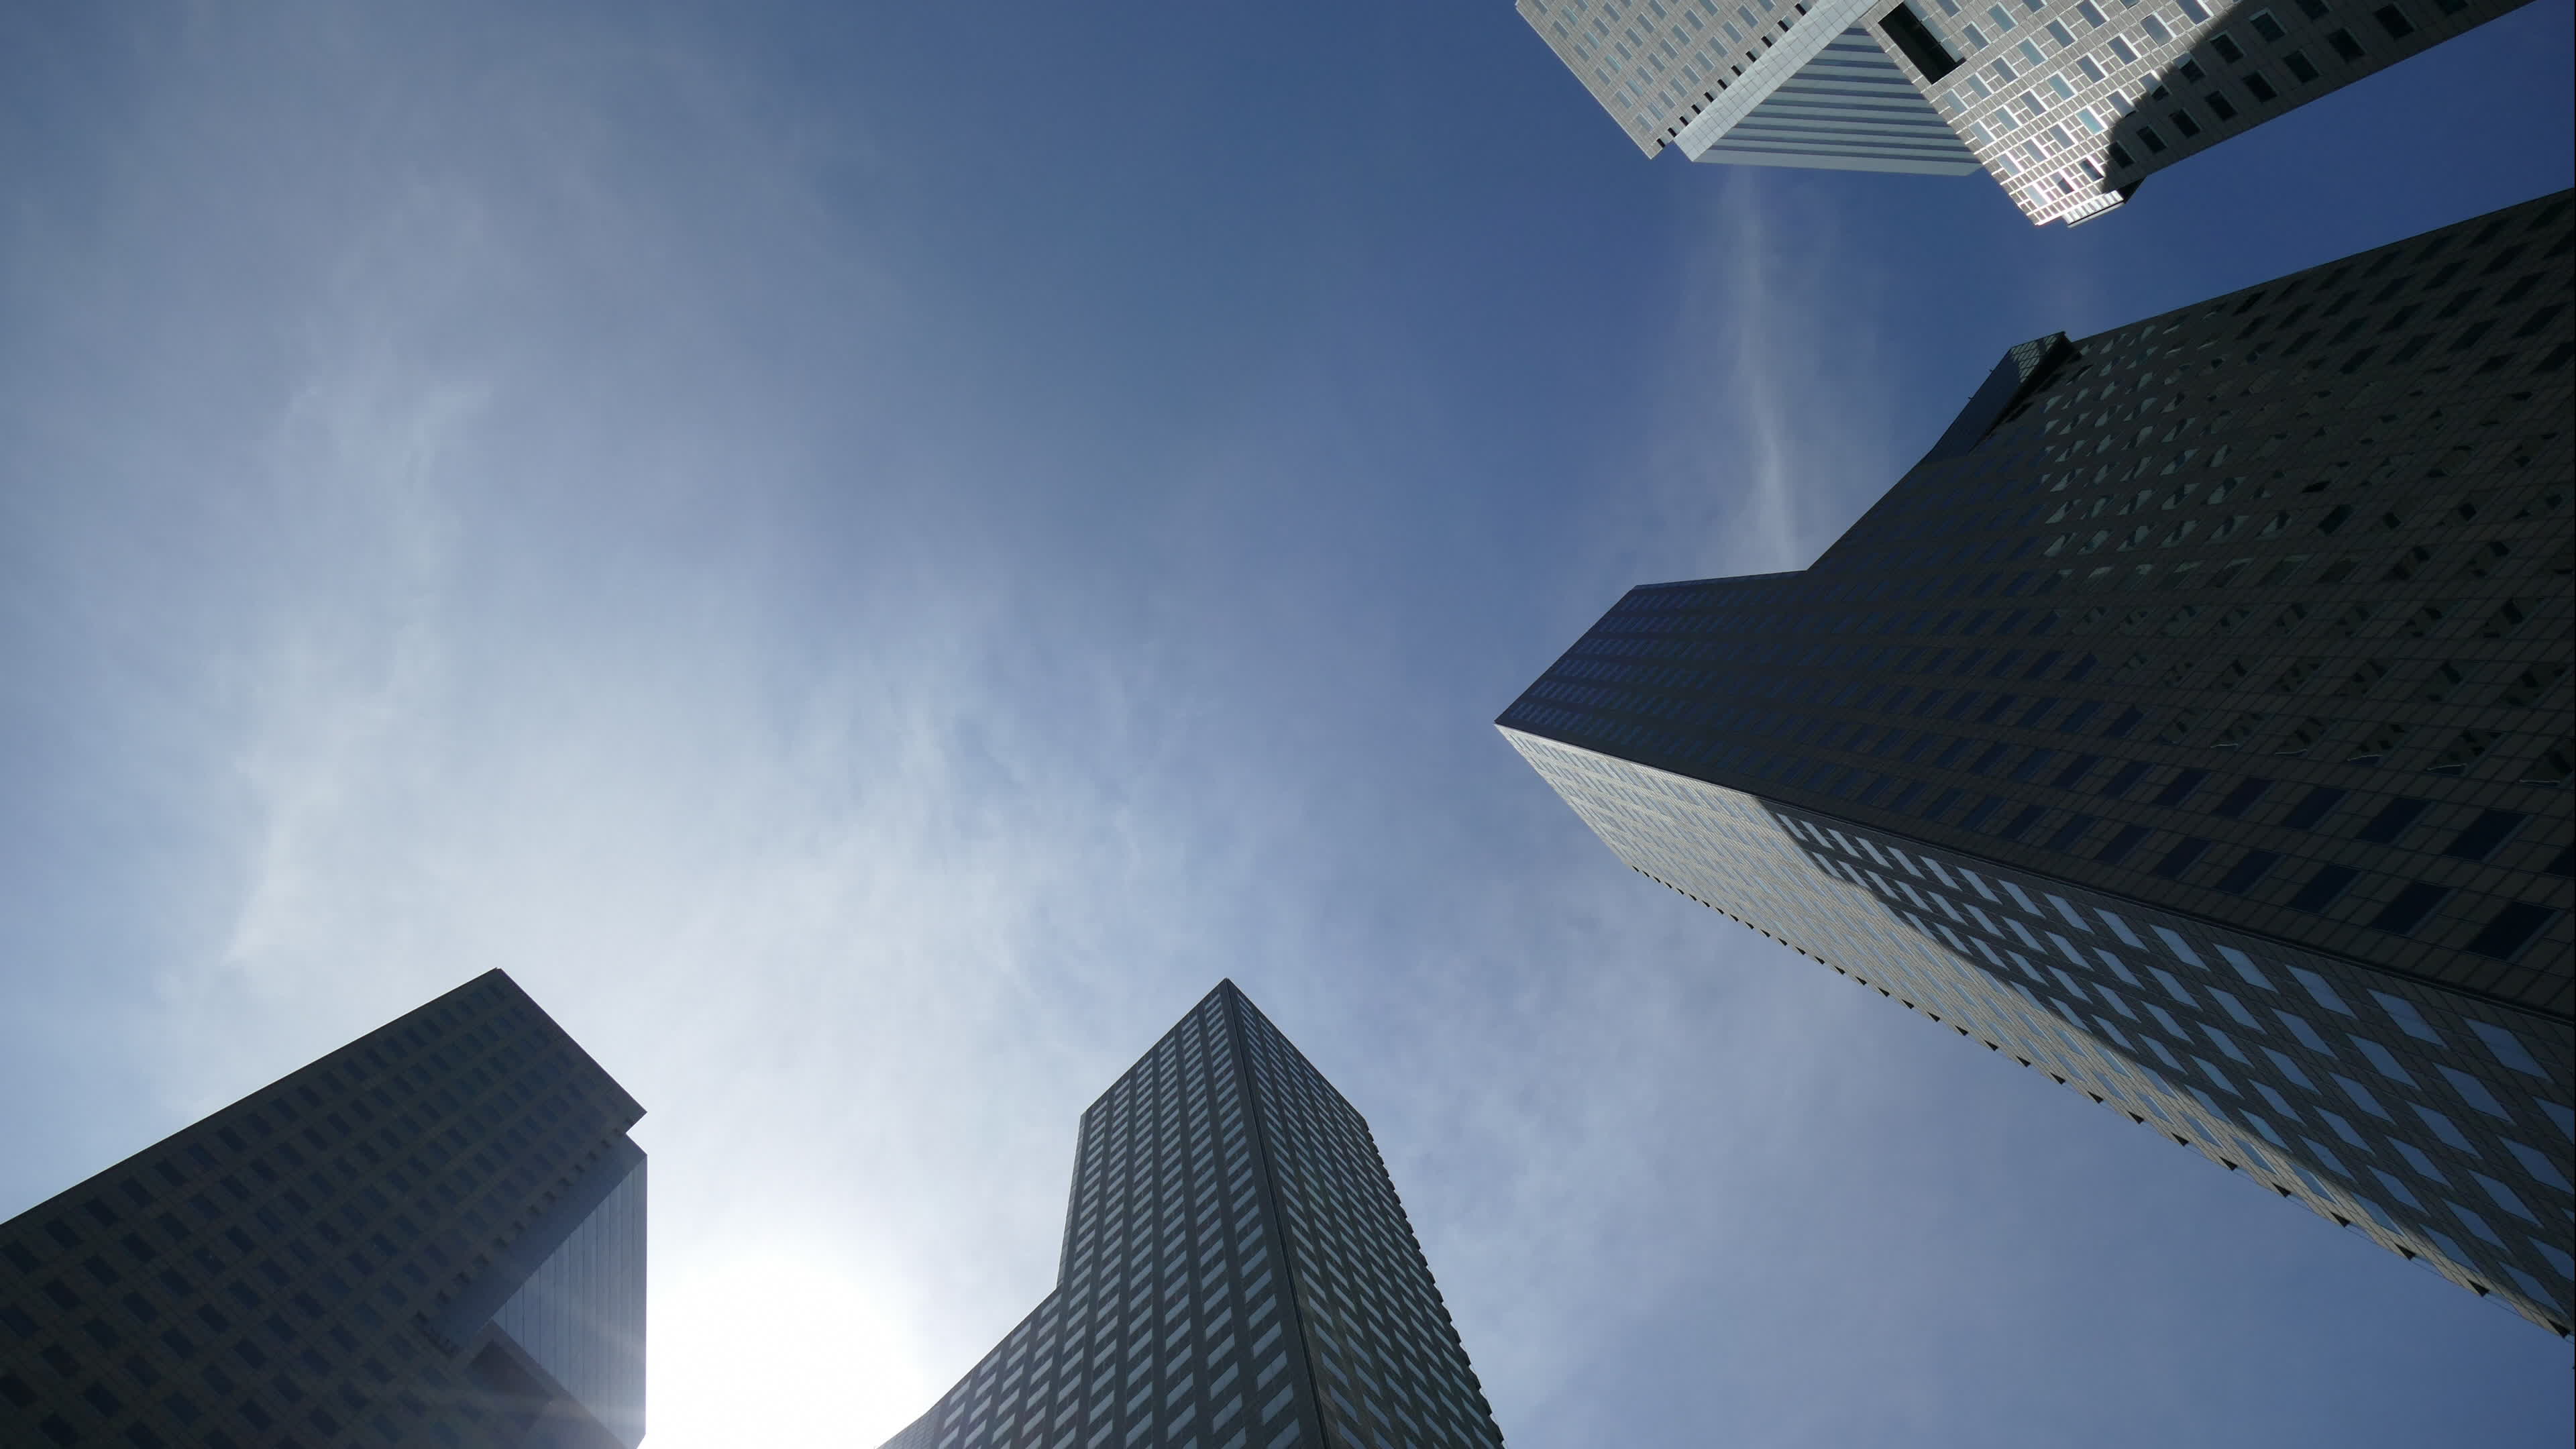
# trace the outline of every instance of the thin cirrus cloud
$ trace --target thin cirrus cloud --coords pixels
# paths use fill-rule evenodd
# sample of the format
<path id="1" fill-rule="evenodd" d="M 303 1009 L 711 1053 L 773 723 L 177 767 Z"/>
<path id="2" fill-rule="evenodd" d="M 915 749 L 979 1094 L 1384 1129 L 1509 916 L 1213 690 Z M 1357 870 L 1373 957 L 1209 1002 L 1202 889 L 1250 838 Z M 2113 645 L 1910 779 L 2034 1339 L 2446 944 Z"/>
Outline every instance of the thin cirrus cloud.
<path id="1" fill-rule="evenodd" d="M 1234 976 L 1368 1116 L 1513 1443 L 2138 1442 L 2297 1435 L 2317 1402 L 2350 1403 L 2333 1436 L 2401 1435 L 2512 1378 L 2467 1301 L 1618 866 L 1491 733 L 1491 715 L 1631 582 L 1802 565 L 1886 483 L 2012 335 L 1952 338 L 1886 258 L 1884 206 L 1955 194 L 1807 178 L 1622 168 L 1511 16 L 1160 15 L 1306 147 L 1227 167 L 1168 120 L 1203 81 L 1131 29 L 1080 52 L 1050 12 L 962 44 L 931 14 L 850 36 L 792 6 L 726 25 L 655 8 L 415 15 L 316 8 L 59 39 L 84 84 L 25 78 L 71 162 L 36 168 L 0 258 L 0 635 L 2 851 L 25 904 L 0 921 L 0 1086 L 79 1106 L 11 1128 L 0 1211 L 13 1211 L 479 970 L 506 967 L 643 1101 L 654 1168 L 653 1443 L 876 1442 L 915 1414 L 1048 1289 L 1079 1110 L 1220 976 Z M 1455 87 L 1506 87 L 1482 151 L 1354 150 L 1355 133 L 1418 134 Z M 1444 57 L 1404 86 L 1356 88 L 1328 64 L 1349 28 Z M 1040 147 L 953 100 L 999 86 L 1087 143 Z M 2390 1387 L 2430 1340 L 2444 1380 L 2454 1397 Z"/>
<path id="2" fill-rule="evenodd" d="M 1698 472 L 1704 508 L 1724 501 L 1728 510 L 1689 532 L 1721 550 L 1707 576 L 1804 568 L 1910 461 L 1886 411 L 1854 406 L 1854 398 L 1900 391 L 1888 374 L 1881 328 L 1871 325 L 1894 281 L 1884 264 L 1816 194 L 1761 169 L 1744 168 L 1710 191 L 1698 242 L 1689 252 L 1681 292 L 1682 346 L 1665 375 L 1674 379 L 1670 428 L 1658 436 L 1658 461 L 1667 471 Z"/>
<path id="3" fill-rule="evenodd" d="M 1549 582 L 1579 583 L 1589 591 L 1569 602 L 1582 626 L 1631 583 L 1803 569 L 1881 494 L 1943 422 L 1941 389 L 1910 396 L 1898 375 L 1890 317 L 1903 276 L 1830 196 L 1792 172 L 1716 166 L 1685 211 L 1690 220 L 1660 289 L 1668 305 L 1639 350 L 1648 360 L 1633 430 L 1600 438 L 1606 446 L 1578 484 L 1612 500 L 1595 527 L 1571 540 L 1574 566 Z M 1613 551 L 1596 559 L 1584 547 Z"/>

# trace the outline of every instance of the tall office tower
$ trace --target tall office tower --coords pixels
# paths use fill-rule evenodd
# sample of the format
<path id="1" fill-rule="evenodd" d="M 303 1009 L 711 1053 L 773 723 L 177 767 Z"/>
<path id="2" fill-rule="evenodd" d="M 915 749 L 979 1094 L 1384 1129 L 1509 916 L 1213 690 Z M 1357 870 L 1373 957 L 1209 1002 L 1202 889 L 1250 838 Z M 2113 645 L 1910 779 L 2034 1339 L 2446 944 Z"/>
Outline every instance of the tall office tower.
<path id="1" fill-rule="evenodd" d="M 1868 0 L 1740 0 L 1518 0 L 1518 10 L 1650 158 L 1677 141 L 1692 161 L 1945 175 L 1973 175 L 1981 163 L 1863 24 Z"/>
<path id="2" fill-rule="evenodd" d="M 1518 0 L 1518 9 L 1648 156 L 1676 143 L 1693 161 L 1943 174 L 1988 171 L 2034 223 L 2084 221 L 2124 202 L 2149 173 L 2519 6 L 2518 0 L 1996 0 Z"/>
<path id="3" fill-rule="evenodd" d="M 1230 981 L 1222 982 L 1085 1112 L 1056 1289 L 972 1371 L 885 1449 L 1057 1449 L 1061 1446 L 1151 1446 L 1155 1449 L 1421 1449 L 1500 1446 L 1502 1439 L 1364 1120 Z"/>
<path id="4" fill-rule="evenodd" d="M 1635 588 L 1496 721 L 1509 741 L 1632 868 L 1809 954 L 2565 1334 L 2570 1318 L 2571 953 L 2570 948 L 2570 195 L 2562 193 L 2076 342 L 2059 335 L 2013 347 L 1929 454 L 1805 571 Z"/>
<path id="5" fill-rule="evenodd" d="M 634 1449 L 644 1435 L 645 1177 L 643 1155 L 625 1134 L 643 1110 L 504 974 L 493 970 L 1 1225 L 0 1443 L 268 1449 L 346 1445 L 448 1449 Z"/>

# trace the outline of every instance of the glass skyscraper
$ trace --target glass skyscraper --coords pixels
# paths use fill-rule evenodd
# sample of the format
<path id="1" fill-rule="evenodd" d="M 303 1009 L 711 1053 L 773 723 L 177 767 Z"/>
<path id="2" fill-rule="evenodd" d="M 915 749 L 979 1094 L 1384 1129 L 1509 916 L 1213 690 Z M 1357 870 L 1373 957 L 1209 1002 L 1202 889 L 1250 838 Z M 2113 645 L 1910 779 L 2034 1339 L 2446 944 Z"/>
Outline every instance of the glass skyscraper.
<path id="1" fill-rule="evenodd" d="M 502 972 L 492 971 L 0 1225 L 0 1443 L 23 1445 L 282 1449 L 359 1444 L 457 1449 L 635 1449 L 644 1435 L 645 1157 L 626 1135 L 643 1110 Z"/>
<path id="2" fill-rule="evenodd" d="M 1084 1113 L 1056 1289 L 973 1370 L 885 1449 L 1287 1449 L 1299 1445 L 1352 1449 L 1488 1449 L 1503 1442 L 1365 1121 L 1231 982 L 1222 982 Z"/>
<path id="3" fill-rule="evenodd" d="M 1775 938 L 2564 1334 L 2570 1321 L 2571 1034 L 2570 837 L 2570 196 L 2562 193 L 2078 341 L 2058 335 L 2013 347 L 1932 450 L 1807 570 L 1635 588 L 1499 717 L 1504 736 L 1632 868 Z"/>
<path id="4" fill-rule="evenodd" d="M 1518 0 L 1517 9 L 1649 157 L 1674 144 L 1693 161 L 1944 174 L 1988 171 L 2033 222 L 2082 222 L 2124 202 L 2150 173 L 2526 3 L 2519 0 L 1860 0 Z"/>

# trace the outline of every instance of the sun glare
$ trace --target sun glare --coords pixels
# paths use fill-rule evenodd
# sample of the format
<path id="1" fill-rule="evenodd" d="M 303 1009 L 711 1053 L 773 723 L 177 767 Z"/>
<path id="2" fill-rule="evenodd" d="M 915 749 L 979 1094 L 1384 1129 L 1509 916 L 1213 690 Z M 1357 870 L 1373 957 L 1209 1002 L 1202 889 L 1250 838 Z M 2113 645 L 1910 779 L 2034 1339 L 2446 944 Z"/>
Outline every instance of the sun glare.
<path id="1" fill-rule="evenodd" d="M 661 1267 L 653 1291 L 648 1449 L 794 1449 L 800 1445 L 873 1448 L 928 1406 L 934 1394 L 911 1347 L 877 1310 L 875 1285 L 827 1250 L 808 1253 L 783 1250 Z"/>

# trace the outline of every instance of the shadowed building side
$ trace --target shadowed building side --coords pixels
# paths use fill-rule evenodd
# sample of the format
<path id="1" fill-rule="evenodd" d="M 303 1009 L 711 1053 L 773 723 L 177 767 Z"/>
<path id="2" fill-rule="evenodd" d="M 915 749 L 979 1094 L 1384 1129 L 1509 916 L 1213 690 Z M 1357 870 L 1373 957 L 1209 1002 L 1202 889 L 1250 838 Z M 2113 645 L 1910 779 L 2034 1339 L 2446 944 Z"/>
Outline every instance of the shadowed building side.
<path id="1" fill-rule="evenodd" d="M 0 1226 L 0 1439 L 8 1443 L 251 1446 L 360 1443 L 452 1449 L 636 1449 L 645 1432 L 645 1179 L 643 1155 L 626 1135 L 643 1110 L 503 973 L 491 971 Z"/>
<path id="2" fill-rule="evenodd" d="M 1050 1449 L 1069 1443 L 1216 1449 L 1376 1449 L 1385 1445 L 1495 1449 L 1503 1442 L 1364 1121 L 1230 982 L 1223 982 L 1084 1113 L 1057 1288 L 974 1369 L 885 1449 Z"/>
<path id="3" fill-rule="evenodd" d="M 2576 961 L 2571 961 L 2571 707 L 2570 198 L 2565 192 L 2078 341 L 2055 335 L 2011 348 L 1929 454 L 1806 571 L 1635 588 L 1497 720 L 1509 740 L 1631 867 L 1899 997 L 2553 1329 L 2567 1327 Z"/>

